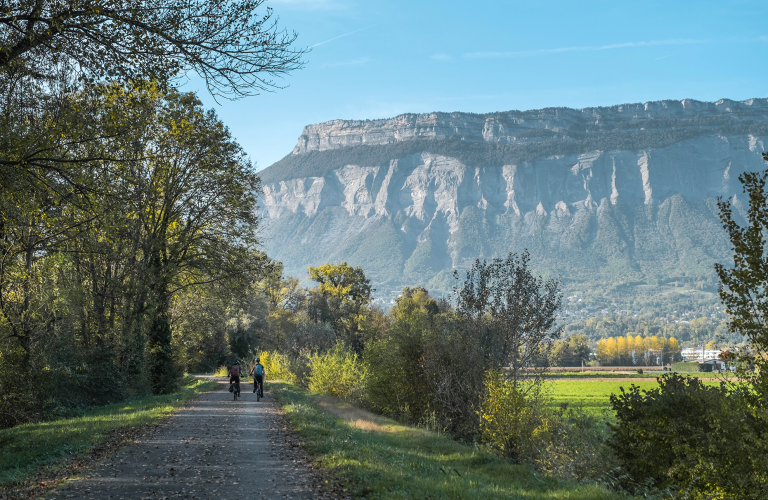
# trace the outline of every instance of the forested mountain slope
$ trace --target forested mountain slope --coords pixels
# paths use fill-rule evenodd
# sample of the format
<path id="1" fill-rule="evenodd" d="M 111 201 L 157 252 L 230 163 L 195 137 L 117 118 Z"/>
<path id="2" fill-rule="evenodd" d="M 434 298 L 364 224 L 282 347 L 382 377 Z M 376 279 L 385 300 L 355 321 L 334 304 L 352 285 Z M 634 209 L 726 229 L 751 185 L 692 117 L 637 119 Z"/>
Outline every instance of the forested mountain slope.
<path id="1" fill-rule="evenodd" d="M 467 267 L 468 261 L 529 249 L 540 272 L 560 274 L 566 282 L 591 284 L 633 281 L 658 282 L 675 278 L 705 282 L 714 278 L 712 263 L 729 259 L 730 249 L 716 213 L 716 197 L 740 199 L 739 173 L 766 168 L 761 156 L 768 136 L 768 99 L 734 102 L 667 101 L 578 110 L 564 108 L 487 114 L 441 113 L 402 116 L 385 120 L 351 121 L 336 120 L 306 127 L 293 152 L 261 173 L 264 184 L 261 208 L 264 219 L 263 241 L 268 254 L 284 263 L 288 272 L 304 278 L 307 266 L 343 260 L 363 267 L 382 297 L 407 285 L 422 285 L 432 290 L 448 290 L 453 269 Z"/>

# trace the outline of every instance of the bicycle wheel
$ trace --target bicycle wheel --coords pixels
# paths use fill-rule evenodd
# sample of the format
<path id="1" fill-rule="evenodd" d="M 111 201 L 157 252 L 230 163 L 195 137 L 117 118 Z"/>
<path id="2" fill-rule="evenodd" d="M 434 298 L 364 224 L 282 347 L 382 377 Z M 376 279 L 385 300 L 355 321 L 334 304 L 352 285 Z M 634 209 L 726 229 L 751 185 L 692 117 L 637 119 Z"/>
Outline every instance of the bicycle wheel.
<path id="1" fill-rule="evenodd" d="M 261 387 L 260 384 L 257 388 L 256 393 L 257 398 L 257 402 L 261 401 L 260 400 Z"/>

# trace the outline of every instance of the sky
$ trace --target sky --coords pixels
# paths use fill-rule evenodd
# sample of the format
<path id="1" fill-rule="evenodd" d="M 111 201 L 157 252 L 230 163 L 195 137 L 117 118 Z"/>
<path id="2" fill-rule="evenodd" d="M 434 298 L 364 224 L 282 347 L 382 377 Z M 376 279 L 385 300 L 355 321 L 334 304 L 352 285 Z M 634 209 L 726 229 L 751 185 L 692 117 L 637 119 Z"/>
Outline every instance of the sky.
<path id="1" fill-rule="evenodd" d="M 691 98 L 706 101 L 768 97 L 768 2 L 732 0 L 550 1 L 356 0 L 267 0 L 282 28 L 298 33 L 297 46 L 308 48 L 305 67 L 276 82 L 286 88 L 234 101 L 215 102 L 193 76 L 183 88 L 197 91 L 206 106 L 213 108 L 260 170 L 290 153 L 305 125 L 336 119 L 373 119 L 436 111 L 489 112 L 563 106 L 577 108 L 659 100 Z"/>

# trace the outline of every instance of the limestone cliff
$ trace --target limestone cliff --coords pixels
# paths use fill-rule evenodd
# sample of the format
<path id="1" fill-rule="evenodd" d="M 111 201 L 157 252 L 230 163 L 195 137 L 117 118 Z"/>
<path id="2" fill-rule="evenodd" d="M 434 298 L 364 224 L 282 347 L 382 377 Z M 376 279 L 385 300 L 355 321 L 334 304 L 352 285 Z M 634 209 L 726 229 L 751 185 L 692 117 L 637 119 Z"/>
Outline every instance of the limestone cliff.
<path id="1" fill-rule="evenodd" d="M 382 293 L 417 283 L 437 291 L 448 289 L 451 270 L 466 267 L 469 261 L 529 249 L 540 271 L 558 273 L 565 279 L 588 282 L 668 279 L 674 277 L 711 280 L 713 261 L 727 261 L 730 251 L 715 208 L 716 197 L 737 198 L 742 195 L 738 177 L 741 172 L 766 168 L 762 155 L 768 135 L 768 100 L 739 101 L 667 101 L 578 110 L 564 108 L 487 114 L 435 113 L 366 121 L 334 121 L 306 127 L 292 154 L 263 172 L 264 243 L 269 255 L 284 262 L 288 271 L 303 277 L 307 265 L 344 260 L 363 267 Z"/>

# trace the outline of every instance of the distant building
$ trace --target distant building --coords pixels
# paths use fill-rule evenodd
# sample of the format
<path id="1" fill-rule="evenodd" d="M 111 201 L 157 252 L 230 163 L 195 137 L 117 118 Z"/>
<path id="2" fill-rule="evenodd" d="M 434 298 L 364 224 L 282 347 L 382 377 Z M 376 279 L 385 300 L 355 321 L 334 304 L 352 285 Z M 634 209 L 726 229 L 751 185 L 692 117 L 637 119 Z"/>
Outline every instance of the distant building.
<path id="1" fill-rule="evenodd" d="M 722 351 L 718 349 L 704 349 L 700 348 L 686 348 L 682 349 L 681 354 L 684 359 L 688 361 L 703 360 L 716 360 Z"/>

